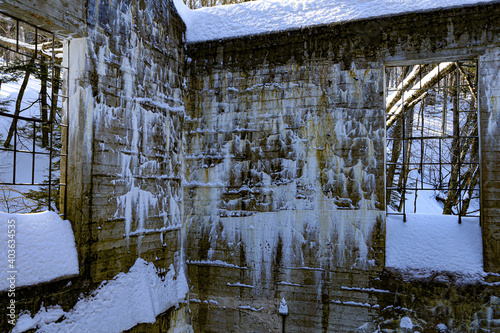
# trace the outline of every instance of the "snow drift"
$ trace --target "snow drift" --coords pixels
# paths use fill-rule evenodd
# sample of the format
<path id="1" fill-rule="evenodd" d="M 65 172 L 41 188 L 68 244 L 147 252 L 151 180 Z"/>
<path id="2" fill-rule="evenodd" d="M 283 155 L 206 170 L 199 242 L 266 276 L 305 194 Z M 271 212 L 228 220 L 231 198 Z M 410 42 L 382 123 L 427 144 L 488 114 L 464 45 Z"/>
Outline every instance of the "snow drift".
<path id="1" fill-rule="evenodd" d="M 73 309 L 66 313 L 58 306 L 40 310 L 35 316 L 31 317 L 29 312 L 23 313 L 19 318 L 13 332 L 23 332 L 29 329 L 39 328 L 38 332 L 81 332 L 106 333 L 121 332 L 131 328 L 140 323 L 154 323 L 158 315 L 183 301 L 186 297 L 188 290 L 188 285 L 183 269 L 176 275 L 172 264 L 164 278 L 159 277 L 153 263 L 149 263 L 139 257 L 128 273 L 119 273 L 112 281 L 104 281 L 101 285 L 90 297 L 80 300 Z M 61 322 L 55 323 L 61 316 L 65 316 Z"/>

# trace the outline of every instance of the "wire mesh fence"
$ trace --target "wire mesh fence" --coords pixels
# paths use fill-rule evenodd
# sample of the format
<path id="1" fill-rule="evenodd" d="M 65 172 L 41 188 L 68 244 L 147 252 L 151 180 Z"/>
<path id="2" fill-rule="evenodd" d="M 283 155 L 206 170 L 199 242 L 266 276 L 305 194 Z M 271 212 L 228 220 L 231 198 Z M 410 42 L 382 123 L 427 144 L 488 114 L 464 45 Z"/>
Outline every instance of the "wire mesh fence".
<path id="1" fill-rule="evenodd" d="M 63 80 L 68 74 L 67 67 L 62 66 L 63 42 L 55 34 L 3 13 L 0 13 L 0 210 L 12 213 L 28 213 L 46 210 L 65 211 L 60 206 L 61 188 L 65 186 L 61 179 L 61 168 L 65 169 L 67 147 L 62 146 L 62 137 L 67 135 L 67 123 L 63 123 L 65 106 L 68 101 Z"/>

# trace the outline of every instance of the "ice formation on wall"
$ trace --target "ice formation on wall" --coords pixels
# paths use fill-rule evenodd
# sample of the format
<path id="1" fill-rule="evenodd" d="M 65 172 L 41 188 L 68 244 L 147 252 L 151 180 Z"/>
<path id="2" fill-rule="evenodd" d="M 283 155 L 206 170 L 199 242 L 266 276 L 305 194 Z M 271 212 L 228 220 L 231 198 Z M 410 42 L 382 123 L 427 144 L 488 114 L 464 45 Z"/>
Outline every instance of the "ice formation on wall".
<path id="1" fill-rule="evenodd" d="M 376 84 L 376 74 L 366 70 L 340 71 L 336 67 L 328 79 L 339 85 L 344 82 L 345 95 L 326 97 L 321 86 L 310 82 L 300 82 L 301 86 L 287 82 L 260 83 L 257 78 L 235 88 L 230 81 L 245 77 L 243 73 L 215 74 L 219 81 L 204 78 L 202 83 L 205 88 L 199 92 L 199 103 L 203 103 L 204 114 L 191 114 L 185 186 L 193 202 L 192 228 L 203 228 L 209 234 L 207 260 L 215 261 L 238 257 L 239 251 L 244 251 L 246 261 L 239 264 L 248 267 L 254 285 L 258 288 L 271 282 L 271 273 L 276 266 L 288 269 L 308 269 L 309 260 L 316 260 L 314 269 L 325 269 L 329 267 L 347 267 L 365 269 L 375 264 L 370 243 L 375 226 L 382 221 L 381 175 L 380 148 L 384 141 L 383 123 L 373 123 L 381 111 L 364 108 L 363 84 Z M 318 103 L 308 110 L 297 105 L 301 98 Z M 343 107 L 328 107 L 329 98 L 338 98 Z M 217 91 L 228 90 L 216 101 Z M 276 252 L 279 247 L 281 252 L 279 260 Z"/>
<path id="2" fill-rule="evenodd" d="M 96 54 L 88 60 L 88 66 L 97 72 L 96 82 L 92 82 L 91 104 L 94 110 L 94 127 L 97 134 L 95 138 L 94 160 L 108 168 L 103 176 L 112 178 L 111 184 L 115 186 L 109 203 L 117 205 L 112 220 L 124 220 L 124 237 L 129 241 L 130 236 L 138 236 L 138 252 L 141 253 L 141 240 L 144 235 L 153 232 L 162 232 L 181 228 L 182 194 L 180 187 L 182 130 L 179 125 L 184 117 L 184 110 L 180 88 L 175 86 L 175 68 L 171 68 L 170 64 L 158 62 L 155 52 L 161 51 L 163 56 L 178 56 L 177 50 L 164 43 L 165 32 L 158 22 L 153 21 L 149 8 L 143 9 L 120 2 L 115 8 L 99 15 L 107 15 L 108 23 L 114 30 L 127 32 L 113 36 L 101 34 L 98 29 L 94 30 L 88 38 L 89 55 Z M 115 91 L 119 98 L 118 106 L 113 104 L 112 98 L 98 86 L 115 86 L 121 87 Z M 137 28 L 147 23 L 146 28 L 150 30 L 151 45 L 145 45 Z M 107 81 L 108 74 L 119 77 L 117 83 Z M 106 8 L 94 4 L 101 11 Z M 121 41 L 124 34 L 130 37 Z M 110 172 L 113 167 L 117 172 Z"/>
<path id="3" fill-rule="evenodd" d="M 494 48 L 496 49 L 488 50 L 480 59 L 485 63 L 482 65 L 485 70 L 485 75 L 480 77 L 480 86 L 484 86 L 484 96 L 487 96 L 482 102 L 489 115 L 486 129 L 489 139 L 497 139 L 500 128 L 500 96 L 498 92 L 498 88 L 500 85 L 500 75 L 497 66 L 490 67 L 489 62 L 493 59 L 498 59 L 500 56 L 500 48 Z"/>

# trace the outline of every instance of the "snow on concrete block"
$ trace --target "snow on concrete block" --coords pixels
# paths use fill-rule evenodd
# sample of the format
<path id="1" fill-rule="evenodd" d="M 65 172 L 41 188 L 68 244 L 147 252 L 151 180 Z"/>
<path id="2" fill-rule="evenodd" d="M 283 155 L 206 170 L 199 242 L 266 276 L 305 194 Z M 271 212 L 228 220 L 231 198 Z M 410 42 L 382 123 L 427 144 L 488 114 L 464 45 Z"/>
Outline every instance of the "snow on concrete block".
<path id="1" fill-rule="evenodd" d="M 401 329 L 411 331 L 413 328 L 413 324 L 411 318 L 404 316 L 406 317 L 401 318 L 400 323 L 400 327 Z"/>
<path id="2" fill-rule="evenodd" d="M 182 266 L 177 275 L 173 266 L 171 265 L 165 277 L 159 277 L 157 269 L 153 263 L 149 263 L 139 257 L 127 273 L 120 273 L 112 280 L 103 282 L 98 289 L 93 292 L 91 296 L 82 299 L 68 312 L 64 313 L 64 319 L 59 322 L 55 322 L 60 316 L 60 312 L 54 313 L 55 307 L 49 311 L 42 310 L 32 317 L 27 312 L 22 315 L 12 333 L 23 332 L 28 329 L 38 328 L 42 332 L 72 332 L 117 333 L 130 329 L 140 323 L 154 323 L 157 316 L 184 301 L 188 292 L 188 285 Z M 48 318 L 54 319 L 51 323 Z"/>
<path id="3" fill-rule="evenodd" d="M 0 257 L 5 259 L 1 262 L 0 281 L 0 290 L 8 290 L 11 283 L 17 287 L 34 285 L 59 279 L 74 276 L 79 274 L 78 259 L 74 236 L 70 222 L 63 220 L 54 212 L 47 211 L 42 213 L 26 214 L 11 214 L 0 212 Z M 7 279 L 14 276 L 15 280 Z"/>
<path id="4" fill-rule="evenodd" d="M 464 275 L 483 275 L 482 243 L 481 230 L 478 217 L 463 217 L 460 225 L 457 216 L 430 214 L 407 214 L 407 223 L 403 222 L 402 216 L 391 216 L 387 217 L 386 234 L 386 267 L 407 271 L 449 272 Z"/>
<path id="5" fill-rule="evenodd" d="M 288 315 L 288 306 L 286 302 L 285 298 L 282 298 L 281 302 L 280 303 L 279 310 L 279 314 L 284 316 Z"/>
<path id="6" fill-rule="evenodd" d="M 19 333 L 42 326 L 48 324 L 55 322 L 61 318 L 65 313 L 61 306 L 58 305 L 56 306 L 45 308 L 42 304 L 40 311 L 32 318 L 29 312 L 27 311 L 20 314 L 12 333 Z"/>

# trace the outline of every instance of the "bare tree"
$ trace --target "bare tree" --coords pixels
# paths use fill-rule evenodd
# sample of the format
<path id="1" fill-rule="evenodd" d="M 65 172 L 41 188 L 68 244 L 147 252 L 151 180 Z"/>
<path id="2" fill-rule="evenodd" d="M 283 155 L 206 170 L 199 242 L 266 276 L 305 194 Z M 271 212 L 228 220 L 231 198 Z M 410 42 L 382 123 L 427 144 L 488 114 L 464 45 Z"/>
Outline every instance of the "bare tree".
<path id="1" fill-rule="evenodd" d="M 25 75 L 22 83 L 16 100 L 14 116 L 12 119 L 12 122 L 9 129 L 8 134 L 3 146 L 7 148 L 11 146 L 11 142 L 17 127 L 17 120 L 19 116 L 22 111 L 21 109 L 22 101 L 26 88 L 28 84 L 30 75 L 34 72 L 34 58 L 31 58 L 29 62 L 25 67 Z"/>

